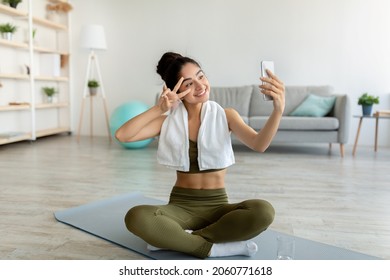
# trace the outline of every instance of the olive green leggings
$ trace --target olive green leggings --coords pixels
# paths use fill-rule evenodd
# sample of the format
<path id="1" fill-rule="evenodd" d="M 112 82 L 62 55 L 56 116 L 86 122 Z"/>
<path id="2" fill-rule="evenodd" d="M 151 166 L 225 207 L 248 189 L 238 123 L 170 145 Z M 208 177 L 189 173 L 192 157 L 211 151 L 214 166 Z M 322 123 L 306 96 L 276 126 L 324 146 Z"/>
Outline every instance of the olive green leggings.
<path id="1" fill-rule="evenodd" d="M 157 247 L 186 253 L 201 258 L 207 258 L 213 243 L 221 243 L 247 240 L 256 236 L 266 229 L 273 221 L 275 212 L 271 204 L 265 200 L 253 199 L 237 203 L 229 204 L 225 189 L 197 190 L 178 187 L 173 187 L 168 205 L 139 205 L 130 209 L 125 218 L 125 223 L 129 231 L 138 236 L 151 245 Z M 186 229 L 193 230 L 192 234 L 186 233 Z"/>

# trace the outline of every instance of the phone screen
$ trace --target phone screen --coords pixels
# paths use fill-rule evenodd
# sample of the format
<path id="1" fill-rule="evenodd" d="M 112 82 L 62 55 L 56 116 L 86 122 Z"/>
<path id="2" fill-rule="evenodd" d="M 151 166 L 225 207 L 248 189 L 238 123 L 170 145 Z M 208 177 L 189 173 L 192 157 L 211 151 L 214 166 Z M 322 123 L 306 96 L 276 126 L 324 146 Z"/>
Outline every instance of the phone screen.
<path id="1" fill-rule="evenodd" d="M 272 73 L 276 73 L 274 71 L 274 62 L 272 61 L 261 61 L 261 76 L 264 77 L 268 77 L 267 72 L 266 74 L 266 69 L 270 70 Z M 263 94 L 263 99 L 269 101 L 274 99 L 272 97 L 265 94 Z"/>

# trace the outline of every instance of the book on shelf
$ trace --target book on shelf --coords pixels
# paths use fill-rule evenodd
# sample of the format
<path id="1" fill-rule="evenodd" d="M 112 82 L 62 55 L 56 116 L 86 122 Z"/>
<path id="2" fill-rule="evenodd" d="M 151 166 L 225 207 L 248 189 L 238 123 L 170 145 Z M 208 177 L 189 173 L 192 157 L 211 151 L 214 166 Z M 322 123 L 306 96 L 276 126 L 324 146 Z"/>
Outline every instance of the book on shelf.
<path id="1" fill-rule="evenodd" d="M 377 117 L 383 116 L 390 117 L 390 110 L 379 110 L 375 112 L 374 116 L 379 116 Z"/>

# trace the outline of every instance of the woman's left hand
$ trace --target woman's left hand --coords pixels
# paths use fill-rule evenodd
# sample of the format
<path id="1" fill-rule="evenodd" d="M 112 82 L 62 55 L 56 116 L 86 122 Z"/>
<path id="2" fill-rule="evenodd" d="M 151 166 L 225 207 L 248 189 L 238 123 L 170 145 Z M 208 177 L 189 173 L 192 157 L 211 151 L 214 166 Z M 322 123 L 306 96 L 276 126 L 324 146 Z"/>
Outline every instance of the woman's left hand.
<path id="1" fill-rule="evenodd" d="M 274 109 L 280 112 L 281 113 L 283 113 L 285 106 L 285 87 L 282 81 L 275 75 L 270 71 L 267 68 L 266 72 L 267 70 L 268 77 L 262 77 L 259 79 L 263 82 L 259 87 L 262 93 L 270 96 L 274 99 L 273 100 Z"/>

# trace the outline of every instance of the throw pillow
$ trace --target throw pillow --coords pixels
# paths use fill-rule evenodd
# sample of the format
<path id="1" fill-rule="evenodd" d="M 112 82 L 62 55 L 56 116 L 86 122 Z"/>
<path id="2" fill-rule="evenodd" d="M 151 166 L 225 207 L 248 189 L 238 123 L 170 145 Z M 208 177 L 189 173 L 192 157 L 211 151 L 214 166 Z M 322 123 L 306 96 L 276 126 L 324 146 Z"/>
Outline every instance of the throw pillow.
<path id="1" fill-rule="evenodd" d="M 310 94 L 294 111 L 290 113 L 290 116 L 300 116 L 319 117 L 323 117 L 327 115 L 332 109 L 334 105 L 336 100 L 336 96 L 325 96 L 327 97 Z"/>

